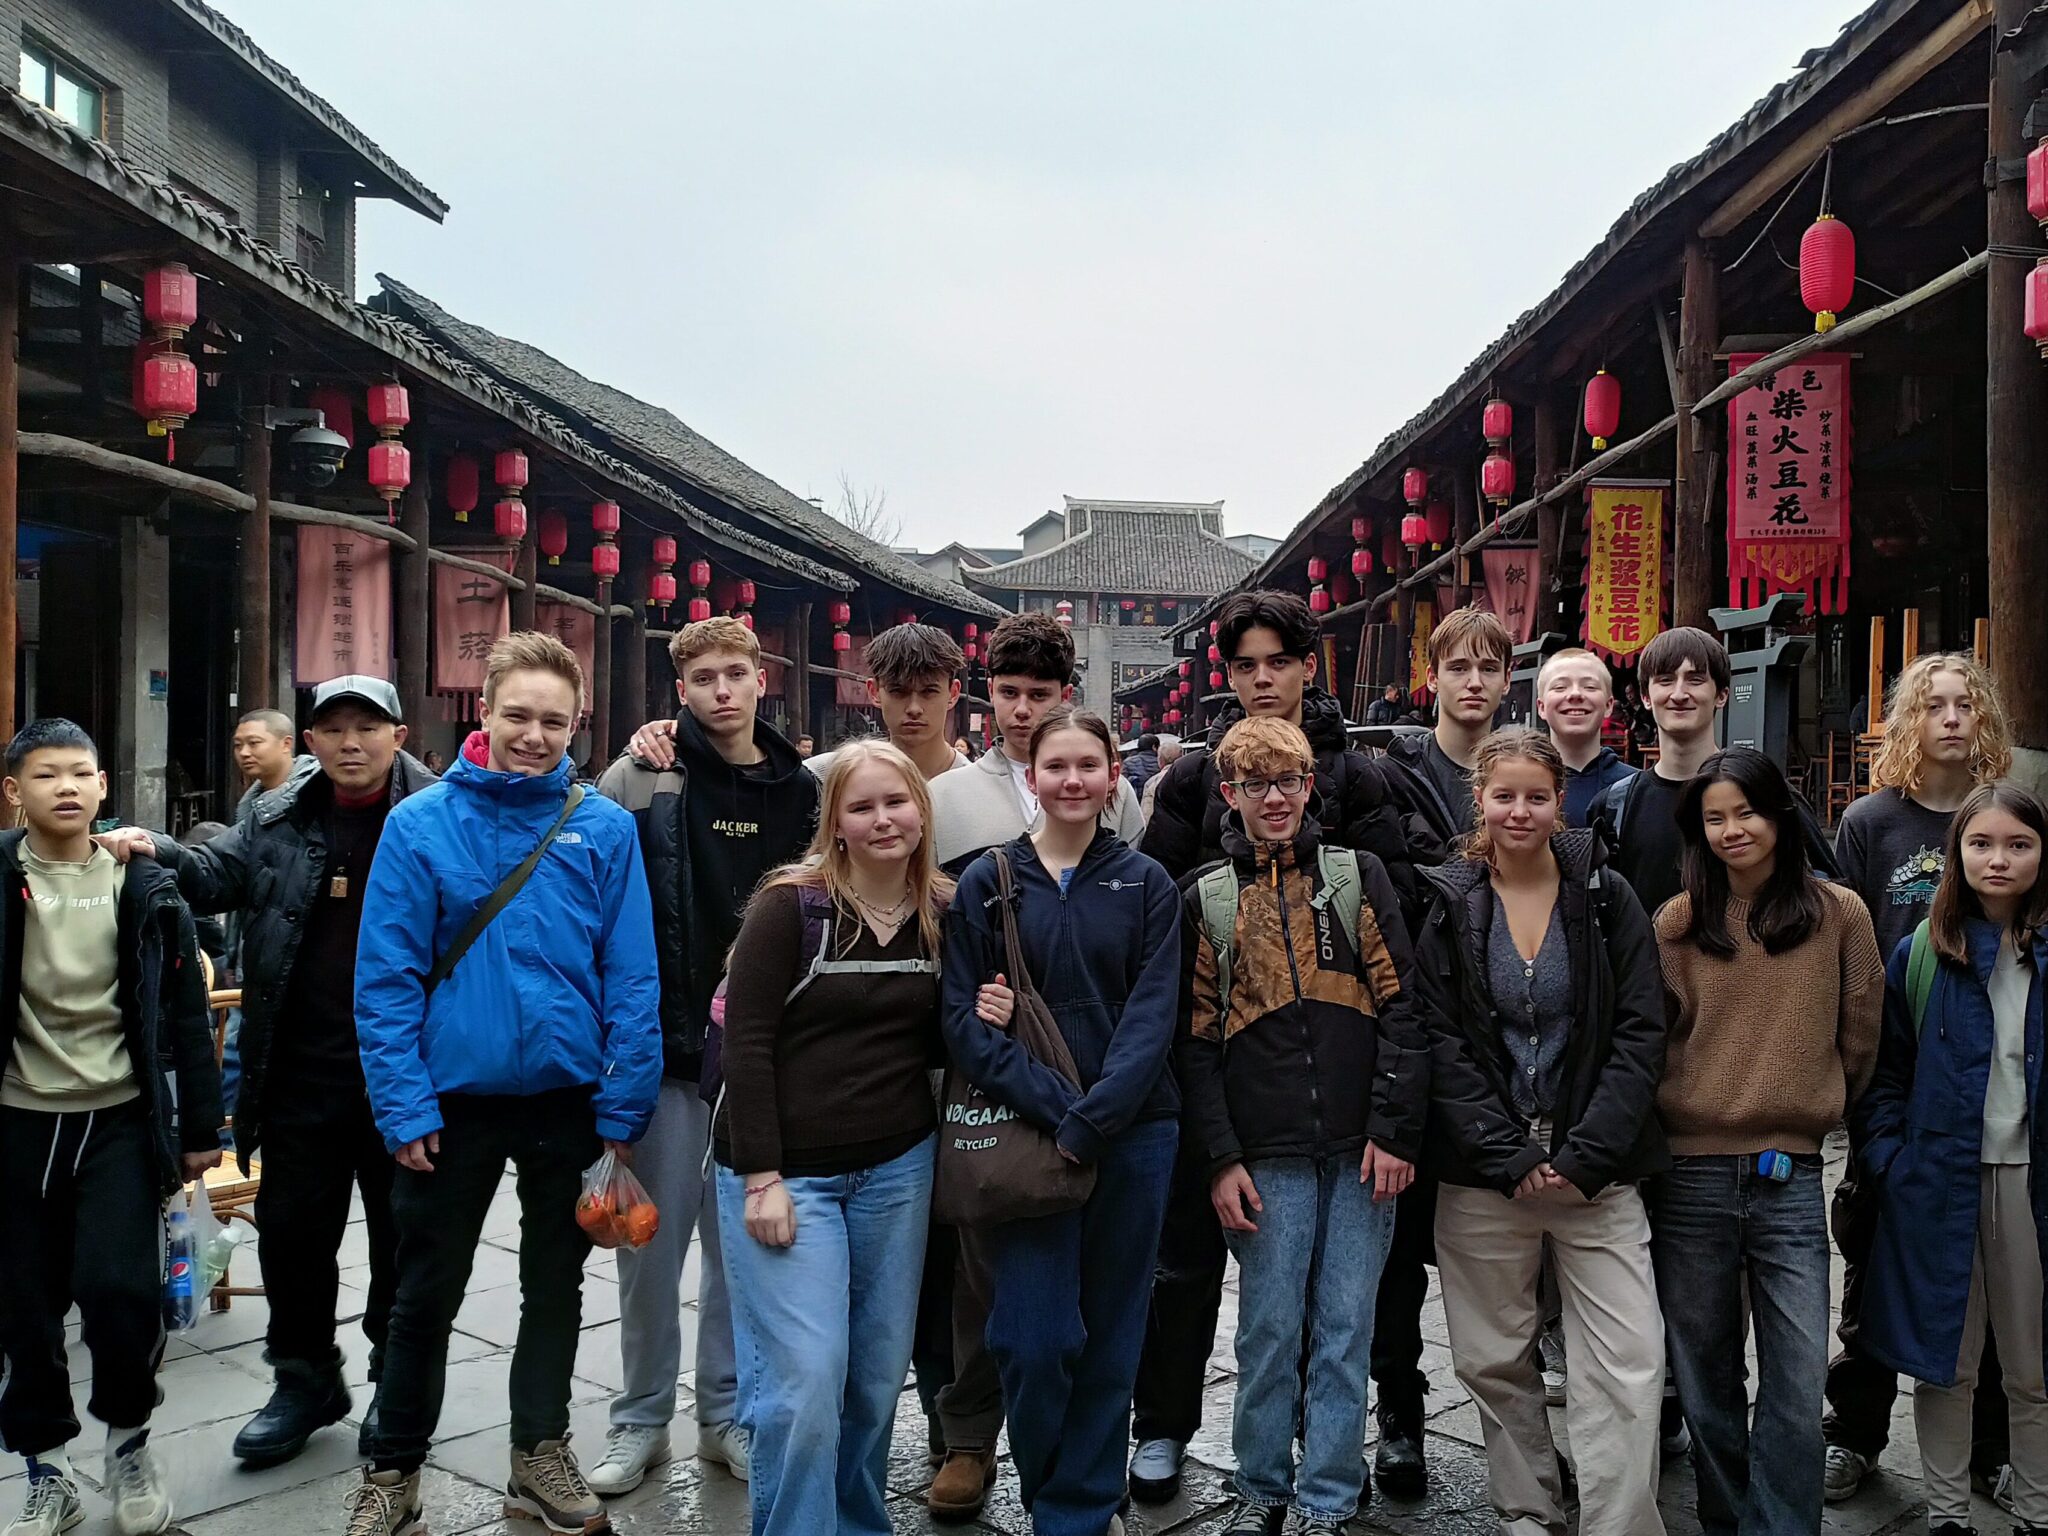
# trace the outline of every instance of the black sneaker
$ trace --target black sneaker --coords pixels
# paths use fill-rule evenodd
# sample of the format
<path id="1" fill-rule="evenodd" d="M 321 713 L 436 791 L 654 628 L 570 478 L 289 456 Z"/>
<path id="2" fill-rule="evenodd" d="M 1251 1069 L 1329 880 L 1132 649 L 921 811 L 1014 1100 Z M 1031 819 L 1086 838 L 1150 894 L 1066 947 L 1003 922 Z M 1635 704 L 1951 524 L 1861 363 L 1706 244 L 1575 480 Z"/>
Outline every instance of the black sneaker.
<path id="1" fill-rule="evenodd" d="M 1241 1497 L 1231 1508 L 1223 1524 L 1217 1530 L 1217 1536 L 1281 1536 L 1287 1513 L 1286 1506 L 1263 1506 Z"/>
<path id="2" fill-rule="evenodd" d="M 317 1430 L 340 1421 L 350 1413 L 353 1404 L 337 1360 L 327 1367 L 300 1361 L 281 1361 L 274 1363 L 275 1385 L 270 1401 L 237 1433 L 232 1452 L 249 1469 L 273 1466 L 297 1457 Z"/>
<path id="3" fill-rule="evenodd" d="M 1419 1406 L 1381 1404 L 1377 1407 L 1378 1442 L 1373 1461 L 1373 1479 L 1380 1491 L 1392 1498 L 1414 1500 L 1424 1497 L 1427 1490 L 1427 1473 L 1422 1437 L 1422 1418 Z"/>

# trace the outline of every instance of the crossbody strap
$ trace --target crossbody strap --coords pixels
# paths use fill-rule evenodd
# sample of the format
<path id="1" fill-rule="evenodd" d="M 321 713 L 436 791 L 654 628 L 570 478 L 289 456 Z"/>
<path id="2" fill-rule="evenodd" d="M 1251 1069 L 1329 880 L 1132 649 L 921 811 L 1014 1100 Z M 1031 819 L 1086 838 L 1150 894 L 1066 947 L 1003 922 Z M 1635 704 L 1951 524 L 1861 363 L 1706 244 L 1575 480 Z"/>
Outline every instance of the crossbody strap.
<path id="1" fill-rule="evenodd" d="M 570 787 L 563 807 L 553 823 L 526 858 L 509 874 L 473 914 L 447 950 L 436 959 L 424 982 L 425 995 L 430 998 L 480 936 L 517 895 L 534 872 L 542 858 L 561 832 L 584 795 L 583 785 L 575 784 Z"/>

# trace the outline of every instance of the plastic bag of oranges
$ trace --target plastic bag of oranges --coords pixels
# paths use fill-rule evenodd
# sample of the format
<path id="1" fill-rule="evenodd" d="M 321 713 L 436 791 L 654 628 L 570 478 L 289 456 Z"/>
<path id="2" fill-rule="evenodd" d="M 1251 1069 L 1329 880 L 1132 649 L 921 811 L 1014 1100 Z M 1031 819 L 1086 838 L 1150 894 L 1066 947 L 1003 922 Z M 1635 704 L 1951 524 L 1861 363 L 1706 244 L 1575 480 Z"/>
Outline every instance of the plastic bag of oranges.
<path id="1" fill-rule="evenodd" d="M 576 1221 L 596 1246 L 609 1249 L 642 1247 L 653 1238 L 659 1227 L 659 1214 L 646 1189 L 609 1147 L 583 1175 L 581 1192 L 576 1205 Z"/>

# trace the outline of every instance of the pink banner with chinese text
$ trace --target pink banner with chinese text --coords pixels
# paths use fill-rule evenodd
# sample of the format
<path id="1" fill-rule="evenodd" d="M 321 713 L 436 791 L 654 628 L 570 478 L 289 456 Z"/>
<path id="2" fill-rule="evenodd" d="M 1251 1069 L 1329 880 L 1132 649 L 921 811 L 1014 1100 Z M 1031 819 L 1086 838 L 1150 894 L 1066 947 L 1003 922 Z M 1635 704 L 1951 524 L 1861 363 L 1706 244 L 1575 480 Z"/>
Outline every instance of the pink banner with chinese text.
<path id="1" fill-rule="evenodd" d="M 1730 604 L 1741 607 L 1759 606 L 1775 591 L 1805 592 L 1824 613 L 1846 611 L 1850 570 L 1850 497 L 1851 405 L 1850 359 L 1847 354 L 1815 353 L 1762 378 L 1729 401 L 1728 537 Z M 1758 360 L 1763 354 L 1734 354 L 1729 363 L 1732 376 Z"/>
<path id="2" fill-rule="evenodd" d="M 535 604 L 535 626 L 541 631 L 554 634 L 570 648 L 583 672 L 585 711 L 590 707 L 594 675 L 596 617 L 593 613 L 562 602 L 540 597 Z"/>
<path id="3" fill-rule="evenodd" d="M 1492 544 L 1482 550 L 1484 578 L 1484 604 L 1503 621 L 1517 646 L 1533 638 L 1536 610 L 1534 591 L 1537 562 L 1537 546 Z"/>
<path id="4" fill-rule="evenodd" d="M 491 645 L 509 630 L 509 593 L 504 584 L 478 574 L 438 563 L 434 568 L 433 687 L 438 692 L 481 693 L 486 662 Z M 447 550 L 451 553 L 510 572 L 515 552 L 500 545 Z"/>
<path id="5" fill-rule="evenodd" d="M 342 675 L 358 674 L 391 679 L 392 572 L 389 543 L 344 529 L 304 524 L 296 529 L 297 587 L 294 677 L 298 687 L 310 687 Z"/>

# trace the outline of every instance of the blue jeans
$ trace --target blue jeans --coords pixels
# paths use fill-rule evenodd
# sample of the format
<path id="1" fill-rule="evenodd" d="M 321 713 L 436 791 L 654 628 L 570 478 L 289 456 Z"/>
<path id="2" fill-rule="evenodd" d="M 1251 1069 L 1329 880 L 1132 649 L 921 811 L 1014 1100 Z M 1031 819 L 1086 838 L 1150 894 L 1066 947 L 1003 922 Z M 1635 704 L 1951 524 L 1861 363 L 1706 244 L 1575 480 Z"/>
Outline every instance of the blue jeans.
<path id="1" fill-rule="evenodd" d="M 738 1418 L 752 1430 L 750 1492 L 753 1536 L 888 1536 L 892 1528 L 885 1506 L 887 1457 L 895 1414 L 909 1365 L 927 1228 L 936 1141 L 930 1137 L 890 1162 L 843 1176 L 786 1178 L 797 1226 L 793 1246 L 776 1249 L 746 1232 L 744 1181 L 728 1167 L 718 1169 L 717 1209 L 733 1318 L 739 1384 Z"/>
<path id="2" fill-rule="evenodd" d="M 1691 1435 L 1701 1524 L 1713 1536 L 1796 1536 L 1821 1530 L 1824 1447 L 1820 1430 L 1828 1356 L 1829 1252 L 1820 1155 L 1794 1155 L 1792 1179 L 1782 1183 L 1757 1176 L 1753 1156 L 1682 1156 L 1659 1182 L 1654 1210 L 1652 1248 L 1659 1295 L 1668 1299 L 1665 1320 L 1671 1365 Z M 1743 1308 L 1745 1278 L 1760 1370 L 1752 1426 L 1746 1389 Z"/>
<path id="3" fill-rule="evenodd" d="M 1359 1178 L 1360 1154 L 1346 1153 L 1319 1159 L 1288 1157 L 1258 1160 L 1247 1166 L 1263 1206 L 1255 1233 L 1226 1232 L 1226 1240 L 1240 1267 L 1241 1290 L 1235 1349 L 1240 1374 L 1232 1429 L 1239 1495 L 1265 1507 L 1297 1506 L 1304 1516 L 1342 1523 L 1355 1513 L 1363 1484 L 1363 1442 L 1375 1298 L 1392 1239 L 1396 1204 L 1375 1202 Z M 1303 1449 L 1298 1475 L 1292 1459 L 1296 1425 L 1300 1423 Z M 1308 1335 L 1307 1398 L 1303 1403 L 1302 1342 Z"/>
<path id="4" fill-rule="evenodd" d="M 1095 1190 L 1081 1209 L 989 1229 L 995 1288 L 986 1338 L 1002 1379 L 1022 1504 L 1031 1513 L 1036 1536 L 1102 1536 L 1127 1492 L 1124 1466 L 1132 1398 L 1179 1128 L 1171 1119 L 1138 1123 L 1114 1139 L 1098 1166 Z"/>
<path id="5" fill-rule="evenodd" d="M 241 1076 L 239 1046 L 242 1012 L 239 1007 L 229 1011 L 224 1038 L 224 1047 L 220 1067 L 221 1098 L 224 1122 L 220 1138 L 222 1148 L 232 1157 L 234 1149 L 234 1131 L 224 1123 L 234 1112 Z"/>

